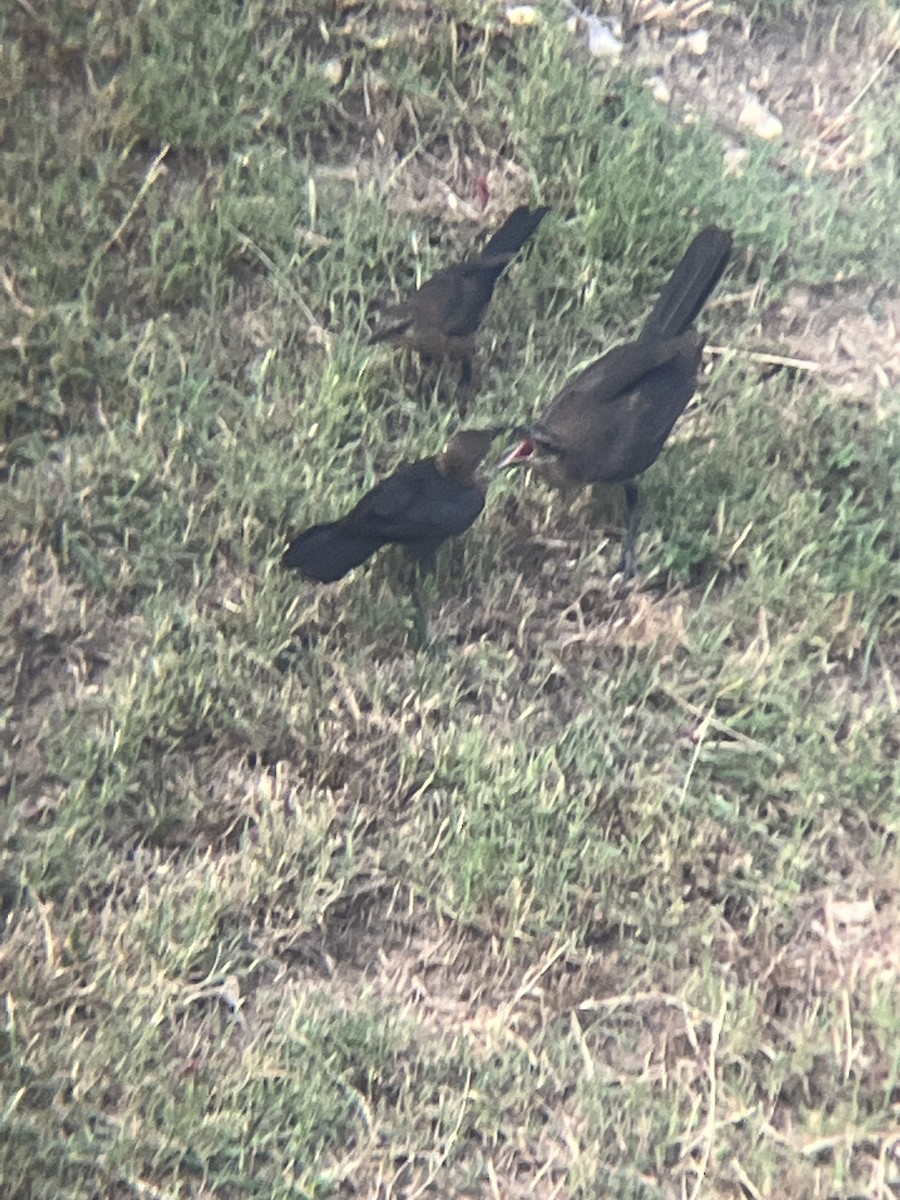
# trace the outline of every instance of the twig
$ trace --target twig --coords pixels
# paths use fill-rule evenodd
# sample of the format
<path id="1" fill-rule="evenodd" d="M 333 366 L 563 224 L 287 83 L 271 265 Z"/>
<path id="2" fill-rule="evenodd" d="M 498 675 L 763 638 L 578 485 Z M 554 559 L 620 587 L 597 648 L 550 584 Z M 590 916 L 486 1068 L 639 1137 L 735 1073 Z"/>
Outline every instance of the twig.
<path id="1" fill-rule="evenodd" d="M 694 742 L 693 751 L 683 782 L 679 804 L 679 810 L 683 809 L 691 782 L 708 730 L 713 719 L 719 695 L 715 695 L 706 713 L 702 715 L 699 726 L 693 738 Z"/>
<path id="2" fill-rule="evenodd" d="M 561 942 L 546 955 L 544 959 L 527 970 L 513 998 L 504 1005 L 507 1020 L 521 1000 L 533 990 L 538 981 L 555 963 L 558 959 L 567 953 L 571 953 L 574 947 L 574 938 L 568 938 Z"/>
<path id="3" fill-rule="evenodd" d="M 243 249 L 251 251 L 271 274 L 298 307 L 308 323 L 308 332 L 316 342 L 330 352 L 332 347 L 333 339 L 329 332 L 317 321 L 312 311 L 300 293 L 289 280 L 281 275 L 273 259 L 255 242 L 236 226 L 230 225 L 228 229 L 241 239 Z"/>
<path id="4" fill-rule="evenodd" d="M 665 0 L 645 0 L 638 4 L 632 15 L 632 19 L 643 24 L 649 24 L 653 22 L 663 23 L 671 19 L 677 20 L 681 29 L 687 28 L 689 22 L 694 21 L 713 8 L 711 0 Z"/>
<path id="5" fill-rule="evenodd" d="M 763 1133 L 777 1143 L 808 1158 L 814 1158 L 824 1153 L 843 1147 L 852 1149 L 859 1145 L 880 1146 L 885 1142 L 896 1139 L 896 1129 L 868 1130 L 850 1127 L 837 1134 L 824 1136 L 804 1141 L 786 1135 L 766 1121 L 762 1126 Z"/>
<path id="6" fill-rule="evenodd" d="M 732 347 L 712 345 L 707 344 L 704 348 L 706 352 L 714 356 L 728 356 L 741 357 L 759 363 L 814 372 L 822 371 L 822 364 L 814 360 L 802 359 L 768 353 L 743 350 Z"/>
<path id="7" fill-rule="evenodd" d="M 706 713 L 702 709 L 667 686 L 663 685 L 661 689 L 668 697 L 692 715 L 703 721 L 711 728 L 720 733 L 727 735 L 737 743 L 754 752 L 762 754 L 779 766 L 783 765 L 784 760 L 783 756 L 764 744 L 744 734 L 730 726 L 726 723 Z"/>
<path id="8" fill-rule="evenodd" d="M 37 311 L 34 308 L 23 301 L 16 294 L 12 275 L 7 272 L 4 268 L 0 268 L 0 281 L 11 302 L 15 308 L 29 317 L 33 317 Z"/>
<path id="9" fill-rule="evenodd" d="M 171 148 L 168 143 L 162 147 L 153 160 L 148 169 L 135 197 L 125 215 L 114 232 L 94 255 L 87 275 L 91 274 L 101 259 L 118 240 L 136 213 L 150 188 L 159 176 L 164 173 L 163 161 Z"/>
<path id="10" fill-rule="evenodd" d="M 716 1130 L 717 1082 L 717 1058 L 718 1046 L 727 1010 L 727 1000 L 723 998 L 719 1013 L 711 1025 L 710 1034 L 710 1045 L 708 1061 L 709 1096 L 707 1118 L 707 1130 L 702 1153 L 690 1199 L 697 1200 L 703 1185 L 712 1151 Z"/>
<path id="11" fill-rule="evenodd" d="M 602 999 L 592 998 L 580 1002 L 577 1006 L 578 1011 L 593 1011 L 608 1010 L 613 1012 L 620 1008 L 627 1008 L 647 1003 L 664 1005 L 679 1010 L 684 1020 L 684 1031 L 692 1050 L 697 1053 L 699 1045 L 690 1009 L 686 1001 L 679 996 L 655 991 L 624 993 Z"/>
<path id="12" fill-rule="evenodd" d="M 819 135 L 819 141 L 826 141 L 863 98 L 871 88 L 890 63 L 900 47 L 896 42 L 882 61 L 876 68 L 866 83 L 860 90 L 848 103 L 841 112 L 828 123 Z"/>
<path id="13" fill-rule="evenodd" d="M 738 1159 L 736 1157 L 731 1160 L 730 1166 L 739 1184 L 753 1200 L 763 1200 L 762 1195 L 754 1185 L 747 1175 Z"/>

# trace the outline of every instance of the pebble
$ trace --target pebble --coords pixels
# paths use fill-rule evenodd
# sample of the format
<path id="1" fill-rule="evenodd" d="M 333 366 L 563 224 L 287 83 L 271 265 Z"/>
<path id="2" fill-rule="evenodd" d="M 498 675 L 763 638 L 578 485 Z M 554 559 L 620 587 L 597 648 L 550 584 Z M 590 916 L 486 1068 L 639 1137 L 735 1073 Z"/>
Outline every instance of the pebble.
<path id="1" fill-rule="evenodd" d="M 748 97 L 738 117 L 738 124 L 756 136 L 764 140 L 772 140 L 781 136 L 783 132 L 783 125 L 779 118 L 769 110 L 756 97 Z"/>
<path id="2" fill-rule="evenodd" d="M 581 15 L 587 27 L 587 39 L 589 52 L 596 57 L 618 57 L 622 53 L 623 45 L 614 28 L 610 23 L 590 14 L 585 13 Z"/>
<path id="3" fill-rule="evenodd" d="M 536 24 L 540 18 L 540 12 L 534 5 L 516 5 L 506 8 L 505 15 L 508 22 L 513 25 L 522 26 Z"/>
<path id="4" fill-rule="evenodd" d="M 671 91 L 665 80 L 659 76 L 647 77 L 643 82 L 650 92 L 654 100 L 663 105 L 668 105 L 671 101 Z"/>
<path id="5" fill-rule="evenodd" d="M 690 33 L 685 37 L 685 43 L 690 53 L 698 57 L 704 56 L 707 53 L 709 45 L 709 32 L 705 29 L 700 28 Z"/>
<path id="6" fill-rule="evenodd" d="M 742 176 L 745 172 L 750 160 L 750 151 L 745 147 L 731 145 L 725 149 L 723 159 L 724 172 L 727 176 L 736 177 Z"/>

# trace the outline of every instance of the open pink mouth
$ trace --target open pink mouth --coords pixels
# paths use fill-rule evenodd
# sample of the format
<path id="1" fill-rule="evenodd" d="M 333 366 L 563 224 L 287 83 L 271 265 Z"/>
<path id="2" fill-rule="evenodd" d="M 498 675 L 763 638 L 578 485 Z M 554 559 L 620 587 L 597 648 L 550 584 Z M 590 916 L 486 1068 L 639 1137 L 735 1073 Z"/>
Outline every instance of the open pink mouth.
<path id="1" fill-rule="evenodd" d="M 535 445 L 533 440 L 529 438 L 524 440 L 509 454 L 498 464 L 498 470 L 514 466 L 526 464 L 534 455 L 535 451 Z"/>

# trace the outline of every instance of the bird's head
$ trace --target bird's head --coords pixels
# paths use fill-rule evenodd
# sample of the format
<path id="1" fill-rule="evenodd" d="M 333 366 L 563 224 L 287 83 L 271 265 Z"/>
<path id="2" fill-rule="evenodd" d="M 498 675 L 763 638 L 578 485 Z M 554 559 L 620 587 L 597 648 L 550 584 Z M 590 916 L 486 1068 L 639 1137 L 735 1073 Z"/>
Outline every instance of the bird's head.
<path id="1" fill-rule="evenodd" d="M 486 455 L 494 439 L 505 430 L 495 428 L 487 429 L 466 429 L 455 432 L 437 457 L 438 469 L 445 475 L 466 482 L 472 479 L 476 470 Z"/>

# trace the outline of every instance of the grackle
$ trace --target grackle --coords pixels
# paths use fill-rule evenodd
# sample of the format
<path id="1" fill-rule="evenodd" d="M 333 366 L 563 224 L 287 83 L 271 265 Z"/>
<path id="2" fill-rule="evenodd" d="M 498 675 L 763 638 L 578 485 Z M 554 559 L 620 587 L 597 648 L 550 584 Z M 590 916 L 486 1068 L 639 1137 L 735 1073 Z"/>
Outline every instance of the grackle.
<path id="1" fill-rule="evenodd" d="M 711 225 L 697 234 L 667 283 L 636 341 L 612 349 L 565 384 L 521 441 L 502 461 L 499 468 L 533 465 L 558 482 L 580 485 L 622 482 L 625 488 L 627 525 L 621 569 L 627 579 L 634 573 L 639 510 L 638 476 L 655 462 L 675 423 L 695 391 L 703 343 L 690 328 L 721 277 L 731 255 L 732 235 Z"/>
<path id="2" fill-rule="evenodd" d="M 325 583 L 339 580 L 387 544 L 401 544 L 417 566 L 427 571 L 433 567 L 436 551 L 446 539 L 462 534 L 472 525 L 484 507 L 485 487 L 475 474 L 499 429 L 469 429 L 456 432 L 438 454 L 416 462 L 405 463 L 367 492 L 349 513 L 341 519 L 311 527 L 293 539 L 281 558 L 285 567 L 298 569 L 306 578 Z"/>
<path id="3" fill-rule="evenodd" d="M 496 282 L 518 251 L 530 238 L 549 209 L 543 206 L 533 210 L 521 205 L 510 215 L 476 257 L 437 272 L 402 302 L 385 310 L 379 325 L 368 339 L 369 344 L 395 342 L 413 349 L 425 358 L 450 358 L 461 361 L 459 392 L 463 410 L 474 386 L 475 335 L 483 322 Z"/>

